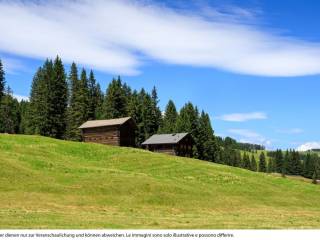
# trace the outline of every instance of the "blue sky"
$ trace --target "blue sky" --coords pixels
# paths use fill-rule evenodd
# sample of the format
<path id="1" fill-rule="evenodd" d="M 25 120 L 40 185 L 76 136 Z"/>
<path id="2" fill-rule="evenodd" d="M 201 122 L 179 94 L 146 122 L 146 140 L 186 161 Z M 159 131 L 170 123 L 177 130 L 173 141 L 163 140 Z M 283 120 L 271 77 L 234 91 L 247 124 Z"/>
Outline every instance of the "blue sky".
<path id="1" fill-rule="evenodd" d="M 6 68 L 6 80 L 17 96 L 28 96 L 33 75 L 46 57 L 54 58 L 58 53 L 62 58 L 68 71 L 70 61 L 75 60 L 79 66 L 94 70 L 99 81 L 104 90 L 113 76 L 119 75 L 134 88 L 150 90 L 155 84 L 158 90 L 161 108 L 164 108 L 169 99 L 173 99 L 179 109 L 185 102 L 190 101 L 210 114 L 215 132 L 219 135 L 233 137 L 240 141 L 264 144 L 268 148 L 293 148 L 306 149 L 312 147 L 320 147 L 319 110 L 320 34 L 318 30 L 320 2 L 296 0 L 286 1 L 261 0 L 225 1 L 169 1 L 124 1 L 90 1 L 42 2 L 0 1 L 0 27 L 4 30 L 0 40 L 0 56 Z"/>

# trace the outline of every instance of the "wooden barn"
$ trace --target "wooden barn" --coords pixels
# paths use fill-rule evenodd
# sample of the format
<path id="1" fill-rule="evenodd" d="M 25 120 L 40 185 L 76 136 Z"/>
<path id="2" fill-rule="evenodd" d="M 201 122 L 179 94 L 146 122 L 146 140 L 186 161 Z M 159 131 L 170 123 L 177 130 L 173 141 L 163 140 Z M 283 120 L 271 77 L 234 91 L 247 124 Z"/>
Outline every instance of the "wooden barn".
<path id="1" fill-rule="evenodd" d="M 84 142 L 91 142 L 104 144 L 108 145 L 123 146 L 135 146 L 135 131 L 136 127 L 135 123 L 131 117 L 127 117 L 123 118 L 103 120 L 96 120 L 88 121 L 82 124 L 79 128 L 81 129 Z"/>
<path id="2" fill-rule="evenodd" d="M 192 137 L 189 133 L 176 133 L 174 134 L 157 134 L 152 136 L 144 142 L 142 144 L 145 148 L 151 151 L 170 154 L 171 155 L 184 156 L 188 157 L 192 157 L 193 138 Z"/>

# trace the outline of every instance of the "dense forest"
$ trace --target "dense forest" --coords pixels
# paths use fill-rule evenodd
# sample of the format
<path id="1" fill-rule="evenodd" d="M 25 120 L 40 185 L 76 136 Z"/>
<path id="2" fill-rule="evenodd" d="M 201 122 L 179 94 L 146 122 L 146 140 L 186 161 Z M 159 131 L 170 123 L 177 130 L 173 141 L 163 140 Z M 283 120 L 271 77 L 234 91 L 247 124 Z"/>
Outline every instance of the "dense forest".
<path id="1" fill-rule="evenodd" d="M 112 80 L 104 93 L 96 80 L 92 69 L 89 73 L 84 69 L 78 70 L 76 64 L 72 63 L 70 71 L 66 73 L 62 60 L 57 56 L 54 61 L 48 59 L 35 73 L 32 83 L 29 101 L 18 101 L 14 98 L 10 87 L 6 86 L 4 68 L 0 59 L 0 132 L 12 134 L 33 134 L 75 141 L 81 141 L 81 134 L 78 128 L 82 123 L 88 120 L 125 117 L 130 115 L 137 124 L 136 137 L 136 146 L 140 148 L 142 142 L 155 133 L 165 133 L 190 132 L 194 140 L 193 154 L 194 158 L 247 169 L 253 171 L 280 173 L 282 176 L 289 175 L 300 175 L 308 178 L 312 178 L 314 183 L 319 176 L 320 161 L 318 155 L 310 152 L 303 154 L 293 150 L 264 151 L 264 146 L 248 143 L 240 143 L 229 137 L 223 138 L 215 136 L 209 115 L 190 102 L 186 103 L 181 109 L 177 109 L 173 101 L 169 100 L 163 113 L 158 105 L 159 101 L 155 86 L 150 93 L 143 88 L 138 91 L 132 89 L 118 77 Z M 256 160 L 258 150 L 259 155 Z"/>

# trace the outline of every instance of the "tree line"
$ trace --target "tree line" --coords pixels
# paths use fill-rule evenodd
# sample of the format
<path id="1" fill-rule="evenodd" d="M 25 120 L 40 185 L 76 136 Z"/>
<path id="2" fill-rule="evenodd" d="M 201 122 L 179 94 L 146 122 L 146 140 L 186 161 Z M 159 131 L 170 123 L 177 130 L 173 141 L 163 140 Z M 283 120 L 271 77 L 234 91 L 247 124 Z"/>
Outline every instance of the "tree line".
<path id="1" fill-rule="evenodd" d="M 285 152 L 284 157 L 281 150 L 267 153 L 270 161 L 267 161 L 265 153 L 262 151 L 257 160 L 254 153 L 265 148 L 259 144 L 240 143 L 229 137 L 223 138 L 215 136 L 208 113 L 199 109 L 189 101 L 178 111 L 173 101 L 169 100 L 163 113 L 160 109 L 157 91 L 155 86 L 150 93 L 143 88 L 139 90 L 132 89 L 118 77 L 113 79 L 107 87 L 104 93 L 96 80 L 92 69 L 89 73 L 84 69 L 79 70 L 73 62 L 68 73 L 66 73 L 62 60 L 57 56 L 54 61 L 47 59 L 41 67 L 36 71 L 32 82 L 29 101 L 18 102 L 12 95 L 12 91 L 5 83 L 5 73 L 0 59 L 0 132 L 41 135 L 55 138 L 76 141 L 81 141 L 81 133 L 78 127 L 87 120 L 96 120 L 131 116 L 137 125 L 135 142 L 137 147 L 141 147 L 141 143 L 154 134 L 159 133 L 166 133 L 189 132 L 194 140 L 193 157 L 199 159 L 260 172 L 277 172 L 283 175 L 301 175 L 315 180 L 318 176 L 319 160 L 317 156 L 309 153 L 305 159 L 301 159 L 298 152 L 291 150 Z"/>

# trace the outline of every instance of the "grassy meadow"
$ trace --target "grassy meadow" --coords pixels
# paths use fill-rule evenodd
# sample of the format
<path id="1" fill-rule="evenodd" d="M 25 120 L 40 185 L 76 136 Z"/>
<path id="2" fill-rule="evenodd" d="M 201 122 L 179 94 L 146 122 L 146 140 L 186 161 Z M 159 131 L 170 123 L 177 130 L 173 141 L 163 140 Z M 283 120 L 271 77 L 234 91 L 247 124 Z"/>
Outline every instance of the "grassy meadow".
<path id="1" fill-rule="evenodd" d="M 64 141 L 36 136 L 0 135 L 0 228 L 42 228 L 59 229 L 72 228 L 76 229 L 89 228 L 130 228 L 134 229 L 151 228 L 202 228 L 263 229 L 278 228 L 282 229 L 293 228 L 320 228 L 320 186 L 289 178 L 282 178 L 278 176 L 252 172 L 245 170 L 192 159 L 157 154 L 138 149 L 124 148 Z"/>

